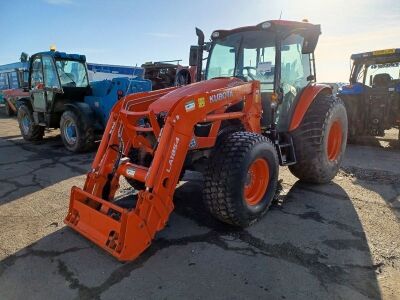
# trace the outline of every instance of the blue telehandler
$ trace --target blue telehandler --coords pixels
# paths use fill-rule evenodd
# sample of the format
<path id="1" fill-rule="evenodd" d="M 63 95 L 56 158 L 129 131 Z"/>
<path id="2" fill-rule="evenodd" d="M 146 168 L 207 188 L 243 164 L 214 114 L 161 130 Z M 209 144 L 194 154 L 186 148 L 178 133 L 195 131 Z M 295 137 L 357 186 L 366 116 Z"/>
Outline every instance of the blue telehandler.
<path id="1" fill-rule="evenodd" d="M 151 91 L 151 81 L 140 78 L 133 78 L 123 77 L 89 83 L 86 56 L 78 54 L 69 54 L 53 50 L 51 51 L 37 53 L 31 56 L 29 62 L 29 76 L 27 89 L 29 96 L 18 100 L 17 104 L 19 125 L 23 138 L 28 141 L 38 141 L 43 138 L 45 128 L 60 128 L 61 138 L 67 150 L 74 152 L 82 152 L 90 150 L 96 141 L 102 134 L 110 112 L 114 104 L 126 95 L 139 92 Z"/>

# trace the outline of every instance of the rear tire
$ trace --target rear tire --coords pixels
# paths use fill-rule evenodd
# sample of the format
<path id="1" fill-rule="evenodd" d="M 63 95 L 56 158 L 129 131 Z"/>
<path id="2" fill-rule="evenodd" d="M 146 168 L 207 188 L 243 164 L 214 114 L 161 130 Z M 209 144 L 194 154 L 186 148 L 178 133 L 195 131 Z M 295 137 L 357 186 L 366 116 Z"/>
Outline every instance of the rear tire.
<path id="1" fill-rule="evenodd" d="M 60 121 L 60 125 L 61 137 L 65 147 L 68 150 L 76 153 L 88 151 L 93 148 L 95 139 L 94 130 L 87 121 L 72 110 L 66 110 L 62 115 Z"/>
<path id="2" fill-rule="evenodd" d="M 268 210 L 276 191 L 279 170 L 277 153 L 272 142 L 262 135 L 244 131 L 240 132 L 235 132 L 226 137 L 223 142 L 217 145 L 210 159 L 204 175 L 205 181 L 205 187 L 203 191 L 203 198 L 206 206 L 212 215 L 222 221 L 236 226 L 245 227 L 250 225 L 255 222 Z"/>
<path id="3" fill-rule="evenodd" d="M 33 116 L 31 111 L 28 106 L 24 105 L 21 105 L 18 110 L 17 116 L 21 134 L 26 141 L 39 141 L 43 139 L 44 133 L 44 127 L 42 126 L 35 125 Z"/>
<path id="4" fill-rule="evenodd" d="M 297 162 L 297 163 L 288 167 L 293 175 L 305 182 L 314 183 L 326 183 L 332 180 L 336 175 L 339 169 L 346 147 L 348 128 L 347 114 L 343 101 L 332 95 L 318 95 L 307 111 L 300 125 L 292 134 Z"/>

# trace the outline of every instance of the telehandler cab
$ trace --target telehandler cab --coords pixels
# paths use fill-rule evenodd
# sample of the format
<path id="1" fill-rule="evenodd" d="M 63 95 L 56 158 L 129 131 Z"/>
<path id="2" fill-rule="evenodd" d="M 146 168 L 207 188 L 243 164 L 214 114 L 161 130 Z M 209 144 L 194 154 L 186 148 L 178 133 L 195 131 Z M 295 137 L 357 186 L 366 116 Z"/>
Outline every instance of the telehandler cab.
<path id="1" fill-rule="evenodd" d="M 204 175 L 204 201 L 210 212 L 224 222 L 237 226 L 245 227 L 256 221 L 267 211 L 275 194 L 278 178 L 279 165 L 287 165 L 295 176 L 306 182 L 326 183 L 336 175 L 346 147 L 347 119 L 345 108 L 341 101 L 332 95 L 330 86 L 315 84 L 314 52 L 320 33 L 320 26 L 304 22 L 276 20 L 238 29 L 213 31 L 210 43 L 204 43 L 204 34 L 196 29 L 200 45 L 191 47 L 190 63 L 197 66 L 197 83 L 127 96 L 114 106 L 96 156 L 83 188 L 72 187 L 69 211 L 65 223 L 122 261 L 135 259 L 149 246 L 156 233 L 164 228 L 174 207 L 173 198 L 176 186 L 185 169 L 202 170 Z M 130 199 L 115 197 L 121 177 L 125 177 L 139 192 Z M 203 50 L 209 51 L 206 68 L 202 75 Z"/>

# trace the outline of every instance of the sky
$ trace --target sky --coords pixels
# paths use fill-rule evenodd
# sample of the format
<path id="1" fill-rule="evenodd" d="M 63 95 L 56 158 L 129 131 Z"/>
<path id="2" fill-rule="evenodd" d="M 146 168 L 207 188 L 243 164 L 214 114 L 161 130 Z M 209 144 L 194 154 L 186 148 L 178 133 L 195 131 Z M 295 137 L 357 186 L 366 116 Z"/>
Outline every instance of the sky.
<path id="1" fill-rule="evenodd" d="M 86 54 L 88 62 L 140 66 L 143 62 L 181 59 L 187 65 L 190 45 L 196 44 L 197 40 L 194 29 L 197 26 L 205 32 L 207 39 L 214 29 L 226 29 L 257 24 L 267 20 L 276 19 L 301 20 L 306 18 L 312 23 L 321 24 L 322 32 L 316 52 L 317 81 L 322 82 L 348 81 L 350 60 L 351 53 L 396 47 L 400 48 L 400 0 L 299 0 L 295 1 L 281 0 L 205 0 L 201 1 L 177 0 L 164 1 L 160 0 L 145 1 L 103 0 L 0 0 L 0 65 L 17 61 L 22 51 L 31 54 L 49 49 L 50 45 L 56 45 L 57 50 L 72 53 Z"/>

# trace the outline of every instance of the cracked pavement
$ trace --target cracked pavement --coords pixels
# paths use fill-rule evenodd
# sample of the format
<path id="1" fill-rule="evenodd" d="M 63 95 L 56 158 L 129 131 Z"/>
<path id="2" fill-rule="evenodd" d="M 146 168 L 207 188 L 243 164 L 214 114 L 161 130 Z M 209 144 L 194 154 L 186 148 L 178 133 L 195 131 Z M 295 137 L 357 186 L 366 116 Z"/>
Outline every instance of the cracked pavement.
<path id="1" fill-rule="evenodd" d="M 298 182 L 285 167 L 280 169 L 280 186 L 274 204 L 261 221 L 245 230 L 239 230 L 220 223 L 207 214 L 201 200 L 202 179 L 200 174 L 187 172 L 175 194 L 175 209 L 165 230 L 159 233 L 150 248 L 134 261 L 122 264 L 82 237 L 64 226 L 63 220 L 68 208 L 70 188 L 74 185 L 82 186 L 95 152 L 75 155 L 65 151 L 56 131 L 46 134 L 46 140 L 38 145 L 22 141 L 16 120 L 7 118 L 0 110 L 0 299 L 117 299 L 155 299 L 196 298 L 255 299 L 261 298 L 286 299 L 400 299 L 400 152 L 394 139 L 398 132 L 389 132 L 389 138 L 363 140 L 360 145 L 349 145 L 341 171 L 330 185 L 306 185 Z M 123 183 L 123 193 L 130 193 L 129 188 Z"/>

